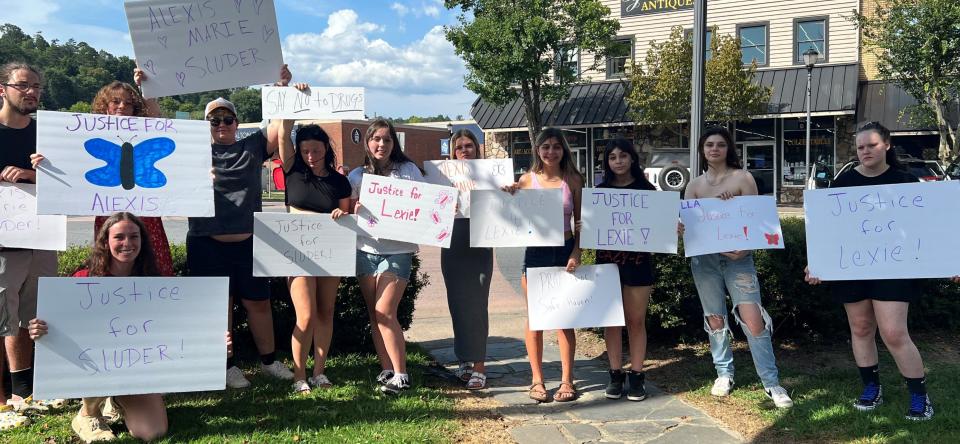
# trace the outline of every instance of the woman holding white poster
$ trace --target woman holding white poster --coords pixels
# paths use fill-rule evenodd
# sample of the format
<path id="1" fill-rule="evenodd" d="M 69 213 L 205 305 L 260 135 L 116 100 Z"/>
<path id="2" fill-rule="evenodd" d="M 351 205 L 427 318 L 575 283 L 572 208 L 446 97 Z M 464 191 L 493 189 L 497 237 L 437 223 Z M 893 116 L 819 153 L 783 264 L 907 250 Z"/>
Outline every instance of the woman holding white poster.
<path id="1" fill-rule="evenodd" d="M 566 267 L 567 272 L 572 272 L 581 264 L 581 251 L 579 247 L 579 233 L 573 228 L 580 223 L 580 209 L 581 195 L 584 181 L 574 162 L 570 148 L 561 130 L 554 128 L 545 128 L 536 139 L 535 153 L 530 171 L 524 174 L 516 184 L 503 188 L 510 193 L 520 189 L 562 189 L 565 241 L 563 246 L 553 247 L 528 247 L 525 251 L 521 284 L 526 298 L 527 292 L 527 269 L 543 267 Z M 573 401 L 579 396 L 573 382 L 573 370 L 576 342 L 575 329 L 563 329 L 558 332 L 558 344 L 560 349 L 562 374 L 560 386 L 552 398 L 559 402 Z M 532 382 L 528 394 L 530 398 L 540 402 L 549 402 L 550 396 L 545 388 L 542 367 L 543 331 L 530 331 L 529 320 L 525 320 L 525 343 L 532 372 Z"/>
<path id="2" fill-rule="evenodd" d="M 279 137 L 279 153 L 282 163 L 286 187 L 285 201 L 290 213 L 317 213 L 330 214 L 335 219 L 349 213 L 351 189 L 349 181 L 336 170 L 336 160 L 330 137 L 319 125 L 312 124 L 298 128 L 293 146 L 289 137 Z M 334 311 L 340 277 L 295 276 L 288 278 L 288 286 L 296 314 L 296 324 L 291 338 L 294 364 L 293 390 L 299 393 L 307 393 L 313 388 L 329 388 L 332 384 L 324 372 L 333 330 Z M 314 357 L 313 377 L 306 378 L 306 363 L 312 341 Z M 280 134 L 290 134 L 293 120 L 284 120 Z M 306 89 L 306 85 L 298 84 L 297 89 Z"/>
<path id="3" fill-rule="evenodd" d="M 374 342 L 382 370 L 377 379 L 382 393 L 395 395 L 411 386 L 406 370 L 405 340 L 397 315 L 399 304 L 408 282 L 412 267 L 413 254 L 418 251 L 418 246 L 411 243 L 370 237 L 358 234 L 357 271 L 359 285 L 368 309 Z M 384 119 L 377 119 L 368 128 L 364 137 L 365 155 L 364 165 L 353 170 L 348 177 L 352 188 L 351 201 L 355 213 L 364 210 L 359 200 L 363 174 L 370 174 L 423 182 L 423 172 L 402 152 L 394 126 Z"/>
<path id="4" fill-rule="evenodd" d="M 730 395 L 734 385 L 734 369 L 727 311 L 726 294 L 729 293 L 733 306 L 731 312 L 746 336 L 757 373 L 767 394 L 778 408 L 792 407 L 793 402 L 785 389 L 781 386 L 772 345 L 772 320 L 761 304 L 760 287 L 751 251 L 741 250 L 691 257 L 691 269 L 704 313 L 704 328 L 708 334 L 713 362 L 718 375 L 711 390 L 712 395 L 721 397 Z M 698 142 L 699 163 L 702 175 L 695 178 L 685 190 L 685 199 L 713 198 L 730 199 L 740 196 L 758 194 L 757 186 L 751 174 L 742 168 L 732 137 L 725 128 L 715 127 L 705 131 Z"/>
<path id="5" fill-rule="evenodd" d="M 472 390 L 482 389 L 486 386 L 485 361 L 489 325 L 488 314 L 488 304 L 490 288 L 490 280 L 493 270 L 493 250 L 489 248 L 470 248 L 470 218 L 460 218 L 455 221 L 449 249 L 441 249 L 441 266 L 454 332 L 454 352 L 460 362 L 458 376 L 466 382 L 466 388 Z M 479 143 L 475 135 L 467 129 L 461 129 L 452 134 L 449 145 L 453 147 L 453 160 L 469 160 L 477 158 Z"/>
<path id="6" fill-rule="evenodd" d="M 882 403 L 882 386 L 880 382 L 876 336 L 878 328 L 883 341 L 893 357 L 906 383 L 911 399 L 910 405 L 905 417 L 911 420 L 927 420 L 932 418 L 934 411 L 927 393 L 924 366 L 919 351 L 909 335 L 907 323 L 909 304 L 918 301 L 921 292 L 919 280 L 909 279 L 883 280 L 833 281 L 829 287 L 835 300 L 843 304 L 851 332 L 851 343 L 854 356 L 864 387 L 862 393 L 852 406 L 860 411 L 872 411 Z M 919 182 L 917 178 L 902 168 L 890 143 L 890 131 L 877 122 L 870 122 L 859 128 L 856 136 L 857 154 L 860 164 L 836 178 L 830 188 Z M 815 276 L 811 276 L 807 268 L 805 280 L 814 286 L 822 282 Z"/>
<path id="7" fill-rule="evenodd" d="M 604 393 L 608 399 L 618 399 L 622 396 L 625 382 L 629 382 L 627 398 L 632 401 L 641 401 L 646 398 L 645 385 L 645 375 L 643 371 L 647 341 L 645 325 L 646 312 L 655 281 L 652 254 L 643 252 L 596 250 L 596 260 L 598 264 L 612 263 L 618 266 L 622 292 L 623 306 L 629 343 L 631 369 L 625 373 L 622 368 L 622 327 L 605 327 L 604 334 L 610 370 L 610 380 Z M 603 188 L 656 191 L 655 186 L 649 182 L 643 173 L 638 154 L 630 141 L 618 137 L 608 143 L 603 153 L 603 182 L 596 187 Z"/>

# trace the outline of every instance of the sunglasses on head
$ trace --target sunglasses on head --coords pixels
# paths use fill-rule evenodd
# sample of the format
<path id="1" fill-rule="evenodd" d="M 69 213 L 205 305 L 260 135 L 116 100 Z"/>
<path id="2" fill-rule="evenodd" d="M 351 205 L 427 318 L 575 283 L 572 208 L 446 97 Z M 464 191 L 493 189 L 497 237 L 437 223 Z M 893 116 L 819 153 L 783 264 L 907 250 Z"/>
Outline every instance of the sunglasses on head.
<path id="1" fill-rule="evenodd" d="M 216 127 L 219 126 L 221 122 L 228 126 L 232 125 L 236 120 L 236 118 L 231 116 L 226 116 L 221 118 L 216 117 L 212 117 L 208 119 L 212 127 Z"/>

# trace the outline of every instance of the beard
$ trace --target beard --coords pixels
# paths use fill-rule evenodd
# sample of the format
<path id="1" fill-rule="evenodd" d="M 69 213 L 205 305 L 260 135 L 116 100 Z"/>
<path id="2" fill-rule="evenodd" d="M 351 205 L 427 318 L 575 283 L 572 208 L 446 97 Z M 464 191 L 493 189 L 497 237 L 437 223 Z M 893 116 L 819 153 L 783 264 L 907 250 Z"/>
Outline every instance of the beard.
<path id="1" fill-rule="evenodd" d="M 28 115 L 37 111 L 38 109 L 38 104 L 27 105 L 25 100 L 21 99 L 20 103 L 15 103 L 7 98 L 9 97 L 4 97 L 2 102 L 0 108 L 4 107 L 9 106 L 22 115 Z"/>

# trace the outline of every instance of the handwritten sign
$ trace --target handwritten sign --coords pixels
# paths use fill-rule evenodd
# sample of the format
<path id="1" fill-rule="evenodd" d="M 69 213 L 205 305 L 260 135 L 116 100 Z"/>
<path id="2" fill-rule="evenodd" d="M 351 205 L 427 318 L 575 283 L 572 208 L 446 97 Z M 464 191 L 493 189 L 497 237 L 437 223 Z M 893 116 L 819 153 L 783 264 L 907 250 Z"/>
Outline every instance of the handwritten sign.
<path id="1" fill-rule="evenodd" d="M 457 218 L 470 218 L 470 194 L 471 190 L 498 190 L 502 187 L 513 183 L 513 164 L 512 159 L 506 159 L 452 160 L 429 161 L 424 163 L 424 168 L 426 172 L 425 179 L 430 183 L 447 186 L 453 186 L 459 190 Z"/>
<path id="2" fill-rule="evenodd" d="M 528 280 L 528 318 L 531 331 L 614 326 L 625 326 L 618 266 L 614 264 L 579 266 L 573 273 L 567 272 L 564 267 L 529 268 L 527 272 Z"/>
<path id="3" fill-rule="evenodd" d="M 349 88 L 313 87 L 306 91 L 302 92 L 292 87 L 265 87 L 261 89 L 263 119 L 328 119 L 341 120 L 352 119 L 361 120 L 365 119 L 364 104 L 364 88 L 358 87 Z"/>
<path id="4" fill-rule="evenodd" d="M 471 206 L 470 243 L 472 247 L 517 247 L 540 246 L 562 246 L 564 241 L 562 190 L 558 189 L 519 190 L 513 195 L 499 190 L 491 191 L 476 190 L 471 192 Z"/>
<path id="5" fill-rule="evenodd" d="M 603 188 L 584 188 L 581 214 L 583 225 L 580 240 L 580 247 L 617 251 L 635 251 L 677 254 L 678 245 L 677 234 L 677 215 L 680 199 L 679 193 Z"/>
<path id="6" fill-rule="evenodd" d="M 225 389 L 228 278 L 222 277 L 161 278 L 157 277 L 107 278 L 40 278 L 37 317 L 47 322 L 49 333 L 36 341 L 36 362 L 34 368 L 34 395 L 45 399 L 216 390 Z"/>
<path id="7" fill-rule="evenodd" d="M 147 73 L 147 80 L 143 82 L 142 89 L 145 97 L 158 97 L 271 83 L 277 80 L 283 61 L 273 0 L 204 0 L 188 1 L 166 0 L 125 1 L 124 6 L 138 66 Z"/>
<path id="8" fill-rule="evenodd" d="M 209 124 L 203 121 L 180 120 L 38 111 L 38 150 L 47 158 L 39 167 L 37 183 L 38 214 L 91 215 L 109 215 L 119 211 L 126 211 L 142 216 L 183 216 L 212 217 L 214 213 Z"/>
<path id="9" fill-rule="evenodd" d="M 356 276 L 356 233 L 331 218 L 329 214 L 285 213 L 254 213 L 253 261 L 253 276 Z"/>
<path id="10" fill-rule="evenodd" d="M 36 185 L 19 183 L 0 182 L 0 247 L 25 248 L 44 250 L 66 250 L 66 216 L 38 216 L 36 209 Z"/>
<path id="11" fill-rule="evenodd" d="M 955 259 L 960 247 L 960 239 L 953 235 L 960 212 L 960 181 L 885 185 L 815 190 L 805 190 L 804 197 L 807 253 L 810 274 L 823 280 L 895 279 L 948 277 L 960 274 L 960 266 Z"/>
<path id="12" fill-rule="evenodd" d="M 358 223 L 376 238 L 387 239 L 449 248 L 455 216 L 457 192 L 455 188 L 370 174 L 364 174 L 361 182 L 360 199 L 362 208 L 358 215 Z"/>
<path id="13" fill-rule="evenodd" d="M 685 257 L 739 250 L 772 249 L 783 249 L 783 237 L 774 196 L 740 196 L 727 200 L 711 198 L 681 201 L 680 217 L 685 227 L 684 238 Z"/>

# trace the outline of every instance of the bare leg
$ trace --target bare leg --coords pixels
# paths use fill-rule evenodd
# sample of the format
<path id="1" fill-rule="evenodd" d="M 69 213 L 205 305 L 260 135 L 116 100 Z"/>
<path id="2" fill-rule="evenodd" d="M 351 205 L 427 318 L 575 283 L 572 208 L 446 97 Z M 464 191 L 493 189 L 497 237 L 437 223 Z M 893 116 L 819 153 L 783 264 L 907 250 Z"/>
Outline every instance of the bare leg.
<path id="1" fill-rule="evenodd" d="M 124 421 L 131 435 L 138 439 L 145 441 L 151 441 L 160 438 L 166 434 L 168 429 L 167 413 L 162 395 L 158 394 L 146 394 L 142 395 L 136 395 L 118 396 L 113 399 L 124 409 Z"/>
<path id="2" fill-rule="evenodd" d="M 338 285 L 339 287 L 340 277 L 318 277 L 316 297 L 317 324 L 313 331 L 314 347 L 314 357 L 315 361 L 313 373 L 314 376 L 325 373 L 325 361 L 328 355 L 333 332 L 334 313 L 337 295 Z"/>
<path id="3" fill-rule="evenodd" d="M 306 365 L 311 341 L 314 336 L 317 324 L 315 295 L 317 290 L 315 277 L 293 277 L 288 279 L 289 288 L 296 315 L 296 324 L 292 333 L 291 346 L 294 361 L 293 372 L 295 381 L 306 380 Z"/>
<path id="4" fill-rule="evenodd" d="M 562 373 L 561 381 L 573 383 L 573 370 L 575 359 L 576 337 L 574 329 L 564 329 L 558 331 L 558 344 L 560 349 Z"/>
<path id="5" fill-rule="evenodd" d="M 243 305 L 247 312 L 250 329 L 259 354 L 264 355 L 275 351 L 272 312 L 271 304 L 269 299 L 263 300 L 255 300 L 241 299 Z"/>
<path id="6" fill-rule="evenodd" d="M 616 326 L 612 327 L 604 327 L 604 339 L 606 347 L 609 367 L 612 370 L 618 370 L 622 368 L 622 327 Z"/>
<path id="7" fill-rule="evenodd" d="M 844 304 L 851 332 L 851 341 L 854 357 L 858 367 L 869 367 L 878 364 L 878 353 L 875 339 L 877 328 L 877 321 L 874 314 L 873 305 L 871 299 L 857 302 Z"/>
<path id="8" fill-rule="evenodd" d="M 652 286 L 623 286 L 623 297 L 626 325 L 628 331 L 631 369 L 636 372 L 642 372 L 647 346 L 647 337 L 645 325 L 648 304 L 653 288 Z"/>
<path id="9" fill-rule="evenodd" d="M 397 317 L 398 305 L 407 284 L 407 279 L 399 279 L 394 273 L 382 273 L 377 280 L 377 290 L 376 313 L 377 326 L 383 339 L 384 348 L 388 355 L 394 369 L 398 373 L 406 373 L 406 366 L 405 343 L 401 326 Z"/>
<path id="10" fill-rule="evenodd" d="M 376 307 L 377 297 L 377 277 L 369 275 L 358 277 L 359 284 L 363 298 L 367 307 L 375 349 L 382 369 L 393 369 L 389 357 L 386 352 L 382 336 L 380 331 L 377 327 Z"/>
<path id="11" fill-rule="evenodd" d="M 543 331 L 531 331 L 529 327 L 529 318 L 524 320 L 525 343 L 526 349 L 531 367 L 532 377 L 532 382 L 544 382 L 542 368 L 543 340 Z M 521 284 L 525 300 L 527 297 L 527 282 L 526 273 L 521 276 Z"/>
<path id="12" fill-rule="evenodd" d="M 881 337 L 893 357 L 902 375 L 908 378 L 923 378 L 925 373 L 921 356 L 908 331 L 907 317 L 909 304 L 905 302 L 887 301 L 873 301 L 873 306 Z"/>

